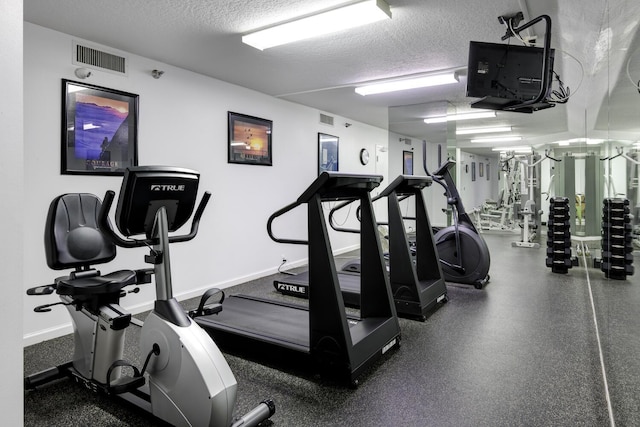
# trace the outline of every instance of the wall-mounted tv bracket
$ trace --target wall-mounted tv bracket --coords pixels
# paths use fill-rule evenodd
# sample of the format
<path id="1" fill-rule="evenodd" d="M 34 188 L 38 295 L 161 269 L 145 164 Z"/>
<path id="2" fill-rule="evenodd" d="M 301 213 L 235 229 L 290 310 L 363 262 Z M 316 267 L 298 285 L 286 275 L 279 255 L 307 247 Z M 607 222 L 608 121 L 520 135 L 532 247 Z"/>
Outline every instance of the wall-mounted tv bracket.
<path id="1" fill-rule="evenodd" d="M 499 22 L 507 25 L 508 29 L 506 34 L 502 38 L 503 41 L 516 36 L 521 32 L 543 20 L 545 21 L 545 28 L 541 82 L 539 94 L 535 98 L 516 105 L 505 107 L 505 110 L 511 111 L 530 112 L 550 106 L 545 99 L 551 83 L 549 80 L 552 73 L 549 70 L 550 65 L 551 41 L 551 18 L 547 15 L 542 15 L 526 23 L 519 27 L 517 26 L 524 18 L 521 11 L 512 16 L 502 16 L 498 17 Z M 543 106 L 540 104 L 548 104 Z"/>
<path id="2" fill-rule="evenodd" d="M 511 37 L 517 36 L 513 31 L 513 29 L 518 27 L 520 23 L 524 18 L 523 12 L 518 12 L 513 15 L 507 15 L 499 16 L 498 19 L 499 22 L 507 27 L 507 30 L 504 36 L 502 36 L 501 40 L 504 41 Z"/>

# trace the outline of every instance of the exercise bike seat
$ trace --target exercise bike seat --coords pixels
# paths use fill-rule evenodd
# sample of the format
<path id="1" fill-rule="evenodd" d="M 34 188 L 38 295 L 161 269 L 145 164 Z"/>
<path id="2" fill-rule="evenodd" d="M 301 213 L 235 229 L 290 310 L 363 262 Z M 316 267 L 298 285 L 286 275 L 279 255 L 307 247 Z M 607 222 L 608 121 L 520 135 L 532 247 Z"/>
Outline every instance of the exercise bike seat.
<path id="1" fill-rule="evenodd" d="M 102 276 L 96 270 L 96 275 L 87 277 L 74 278 L 68 277 L 57 278 L 55 282 L 57 293 L 63 295 L 75 296 L 116 293 L 120 293 L 123 287 L 137 283 L 136 278 L 136 272 L 127 270 L 121 270 Z"/>
<path id="2" fill-rule="evenodd" d="M 96 195 L 85 193 L 69 193 L 56 197 L 50 204 L 45 226 L 45 251 L 48 266 L 55 270 L 73 268 L 77 269 L 68 276 L 57 278 L 54 285 L 58 294 L 84 298 L 103 295 L 119 295 L 123 287 L 138 283 L 136 270 L 120 270 L 104 275 L 91 267 L 91 265 L 105 263 L 114 259 L 116 255 L 116 247 L 100 230 L 98 223 L 98 216 L 101 206 L 101 201 Z"/>

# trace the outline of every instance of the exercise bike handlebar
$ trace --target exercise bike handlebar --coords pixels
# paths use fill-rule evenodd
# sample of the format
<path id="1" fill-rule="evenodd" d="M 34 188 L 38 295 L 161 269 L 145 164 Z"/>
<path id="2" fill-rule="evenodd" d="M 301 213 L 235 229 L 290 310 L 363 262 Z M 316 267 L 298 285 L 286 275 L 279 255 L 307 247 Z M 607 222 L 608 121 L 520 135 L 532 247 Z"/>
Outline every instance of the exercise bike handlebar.
<path id="1" fill-rule="evenodd" d="M 109 189 L 105 194 L 104 199 L 98 217 L 98 223 L 101 229 L 113 243 L 118 246 L 126 248 L 145 247 L 152 243 L 152 239 L 136 239 L 128 240 L 123 238 L 114 231 L 108 219 L 108 215 L 115 197 L 115 192 Z M 188 241 L 193 239 L 197 234 L 202 215 L 211 196 L 211 193 L 207 191 L 203 195 L 193 217 L 190 232 L 184 235 L 179 235 L 169 236 L 169 243 L 175 243 Z"/>
<path id="2" fill-rule="evenodd" d="M 292 239 L 284 238 L 280 238 L 274 235 L 272 229 L 272 224 L 274 220 L 284 214 L 289 212 L 303 203 L 299 200 L 288 205 L 273 213 L 269 218 L 267 222 L 267 231 L 269 236 L 274 242 L 281 243 L 289 244 L 308 245 L 308 240 Z"/>

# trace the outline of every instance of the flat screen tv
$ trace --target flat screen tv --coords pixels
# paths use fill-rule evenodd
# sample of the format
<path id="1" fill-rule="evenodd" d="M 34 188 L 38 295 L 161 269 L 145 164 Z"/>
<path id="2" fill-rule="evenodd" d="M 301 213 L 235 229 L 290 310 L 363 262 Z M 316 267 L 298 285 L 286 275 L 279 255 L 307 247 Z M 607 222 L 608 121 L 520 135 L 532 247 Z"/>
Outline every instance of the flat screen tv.
<path id="1" fill-rule="evenodd" d="M 484 98 L 471 105 L 478 108 L 531 112 L 535 110 L 554 106 L 546 101 L 551 85 L 553 69 L 554 50 L 550 49 L 548 62 L 544 64 L 544 49 L 536 47 L 470 41 L 468 65 L 467 97 Z M 546 81 L 543 88 L 543 66 L 547 75 Z"/>

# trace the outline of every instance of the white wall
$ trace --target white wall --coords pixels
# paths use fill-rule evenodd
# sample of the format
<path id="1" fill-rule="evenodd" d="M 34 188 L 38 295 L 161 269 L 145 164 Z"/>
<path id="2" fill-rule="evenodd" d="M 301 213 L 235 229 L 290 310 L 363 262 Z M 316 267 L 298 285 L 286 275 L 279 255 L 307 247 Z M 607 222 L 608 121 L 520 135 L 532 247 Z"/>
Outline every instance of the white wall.
<path id="1" fill-rule="evenodd" d="M 2 131 L 2 143 L 0 147 L 0 197 L 3 207 L 0 219 L 0 233 L 4 242 L 0 247 L 0 259 L 2 259 L 2 297 L 0 301 L 0 339 L 2 343 L 2 363 L 0 363 L 0 375 L 2 382 L 0 389 L 0 399 L 2 410 L 2 425 L 18 426 L 23 424 L 23 378 L 22 325 L 23 277 L 23 227 L 25 223 L 22 210 L 24 177 L 22 169 L 23 157 L 23 67 L 22 63 L 23 49 L 23 6 L 20 0 L 3 0 L 0 4 L 0 52 L 2 52 L 2 79 L 0 79 L 0 127 Z"/>
<path id="2" fill-rule="evenodd" d="M 171 247 L 174 293 L 180 299 L 200 295 L 204 289 L 214 285 L 224 287 L 275 272 L 283 255 L 292 263 L 305 261 L 307 255 L 305 246 L 280 245 L 271 241 L 266 232 L 266 222 L 270 214 L 295 200 L 317 175 L 317 132 L 339 136 L 340 171 L 358 173 L 374 173 L 375 164 L 361 165 L 357 156 L 364 146 L 373 154 L 377 145 L 387 145 L 387 131 L 337 116 L 333 127 L 319 123 L 319 111 L 262 94 L 138 56 L 128 54 L 130 68 L 126 77 L 95 70 L 87 83 L 139 94 L 139 161 L 141 165 L 161 164 L 187 167 L 201 171 L 201 191 L 208 190 L 214 194 L 202 221 L 198 237 L 193 241 Z M 65 272 L 53 272 L 46 267 L 42 235 L 48 204 L 56 195 L 67 192 L 90 192 L 102 197 L 107 189 L 119 190 L 121 177 L 71 176 L 60 173 L 61 78 L 76 80 L 71 62 L 73 37 L 24 22 L 25 200 L 23 218 L 28 227 L 23 235 L 28 267 L 25 272 L 24 288 L 47 283 Z M 227 111 L 232 111 L 273 120 L 273 167 L 227 164 Z M 71 331 L 66 311 L 60 308 L 44 315 L 32 312 L 33 305 L 55 301 L 55 296 L 26 298 L 24 304 L 24 333 L 26 345 Z M 274 232 L 283 237 L 306 238 L 306 214 L 301 210 L 274 223 Z M 110 264 L 111 269 L 145 267 L 142 249 L 120 249 L 118 257 Z M 150 288 L 122 300 L 122 306 L 135 312 L 150 307 L 154 291 Z M 358 244 L 357 236 L 335 233 L 332 239 L 334 251 L 346 250 Z M 150 74 L 153 69 L 165 70 L 163 77 L 155 80 Z M 344 126 L 345 120 L 353 124 L 349 127 Z"/>
<path id="3" fill-rule="evenodd" d="M 473 207 L 479 207 L 488 199 L 497 200 L 498 194 L 498 177 L 500 169 L 498 158 L 481 156 L 458 150 L 457 163 L 459 180 L 457 186 L 465 208 L 470 215 Z M 472 180 L 472 163 L 475 163 L 475 181 Z M 483 163 L 483 177 L 480 176 L 480 163 Z M 486 172 L 487 164 L 489 164 L 489 178 L 488 180 Z"/>
<path id="4" fill-rule="evenodd" d="M 389 175 L 392 180 L 403 172 L 403 152 L 408 151 L 413 152 L 413 175 L 424 176 L 426 175 L 423 164 L 423 141 L 394 133 L 389 131 Z M 447 208 L 446 199 L 444 195 L 444 189 L 436 183 L 422 191 L 424 196 L 430 221 L 433 226 L 442 226 L 446 225 L 446 214 L 442 210 Z M 431 141 L 427 141 L 427 166 L 432 173 L 438 166 L 438 145 L 441 144 L 441 159 L 443 163 L 447 158 L 446 140 L 440 143 Z M 405 210 L 405 204 L 401 202 L 401 207 L 408 217 L 413 213 L 413 199 L 408 199 L 407 205 Z M 411 143 L 406 143 L 400 140 L 410 139 Z"/>

